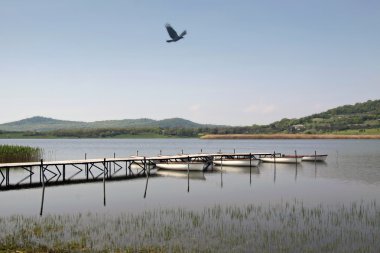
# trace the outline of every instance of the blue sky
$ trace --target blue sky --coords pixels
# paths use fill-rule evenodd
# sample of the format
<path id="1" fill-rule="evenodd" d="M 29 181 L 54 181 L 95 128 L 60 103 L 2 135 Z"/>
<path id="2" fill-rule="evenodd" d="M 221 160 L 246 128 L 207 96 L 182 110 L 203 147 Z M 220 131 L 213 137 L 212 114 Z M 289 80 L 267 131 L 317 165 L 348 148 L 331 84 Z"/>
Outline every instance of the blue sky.
<path id="1" fill-rule="evenodd" d="M 380 99 L 380 1 L 325 0 L 313 1 L 245 1 L 203 0 L 153 1 L 135 0 L 115 1 L 80 0 L 50 1 L 0 0 L 0 124 L 38 115 L 60 119 L 89 121 L 146 117 L 156 119 L 179 117 L 202 123 L 237 125 L 265 124 L 284 118 L 300 117 L 319 112 L 341 105 Z M 179 32 L 186 29 L 188 33 L 184 40 L 174 43 L 165 43 L 168 38 L 164 25 L 168 22 Z"/>

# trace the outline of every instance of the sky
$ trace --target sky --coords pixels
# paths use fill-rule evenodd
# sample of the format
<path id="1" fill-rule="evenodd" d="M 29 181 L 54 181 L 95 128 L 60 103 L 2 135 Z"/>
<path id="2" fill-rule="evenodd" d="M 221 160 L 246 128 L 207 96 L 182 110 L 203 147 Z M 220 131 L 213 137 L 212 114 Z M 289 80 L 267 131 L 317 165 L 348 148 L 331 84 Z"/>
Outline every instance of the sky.
<path id="1" fill-rule="evenodd" d="M 156 120 L 177 117 L 188 119 L 198 123 L 233 125 L 267 124 L 285 118 L 297 118 L 324 111 L 342 105 L 380 99 L 380 0 L 287 0 L 281 1 L 265 0 L 261 1 L 249 0 L 155 0 L 67 0 L 63 1 L 41 0 L 0 0 L 0 124 L 35 116 L 42 116 L 65 120 L 92 121 L 118 119 L 150 118 Z M 164 27 L 169 22 L 178 33 L 186 29 L 187 33 L 184 39 L 174 43 L 165 43 L 169 37 Z"/>

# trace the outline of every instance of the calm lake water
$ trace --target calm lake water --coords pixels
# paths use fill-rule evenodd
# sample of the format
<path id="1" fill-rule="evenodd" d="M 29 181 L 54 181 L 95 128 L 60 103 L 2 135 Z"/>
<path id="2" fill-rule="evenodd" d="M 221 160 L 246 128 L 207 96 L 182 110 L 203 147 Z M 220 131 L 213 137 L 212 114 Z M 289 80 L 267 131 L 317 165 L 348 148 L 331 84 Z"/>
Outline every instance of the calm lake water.
<path id="1" fill-rule="evenodd" d="M 95 212 L 99 213 L 116 214 L 123 212 L 138 212 L 148 209 L 181 207 L 195 210 L 216 205 L 229 205 L 264 204 L 300 200 L 306 205 L 314 206 L 319 204 L 332 205 L 366 201 L 380 202 L 380 140 L 217 140 L 183 139 L 90 139 L 14 140 L 2 139 L 0 144 L 26 145 L 44 148 L 44 160 L 83 159 L 86 153 L 88 158 L 102 158 L 113 157 L 115 152 L 117 157 L 124 157 L 136 154 L 138 149 L 139 155 L 153 156 L 160 153 L 167 154 L 190 153 L 209 152 L 243 152 L 279 152 L 293 155 L 296 149 L 298 154 L 313 154 L 315 150 L 320 154 L 328 154 L 327 162 L 323 163 L 304 162 L 300 165 L 278 164 L 262 163 L 250 172 L 249 168 L 233 168 L 223 167 L 223 171 L 216 169 L 208 172 L 191 174 L 189 188 L 186 173 L 170 173 L 150 178 L 146 199 L 144 195 L 146 179 L 142 178 L 130 180 L 106 182 L 106 206 L 103 205 L 103 182 L 74 185 L 47 187 L 45 193 L 44 214 L 63 214 Z M 0 215 L 22 214 L 35 215 L 39 213 L 41 204 L 42 188 L 0 192 Z"/>

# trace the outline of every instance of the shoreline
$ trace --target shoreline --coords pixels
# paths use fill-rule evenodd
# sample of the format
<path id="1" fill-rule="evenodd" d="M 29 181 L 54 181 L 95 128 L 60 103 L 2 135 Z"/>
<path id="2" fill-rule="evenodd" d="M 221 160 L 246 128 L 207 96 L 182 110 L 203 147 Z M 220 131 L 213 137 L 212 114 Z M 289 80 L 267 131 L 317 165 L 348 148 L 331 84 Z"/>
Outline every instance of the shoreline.
<path id="1" fill-rule="evenodd" d="M 330 134 L 226 134 L 222 135 L 212 134 L 208 134 L 200 137 L 202 139 L 380 139 L 380 135 L 350 135 Z"/>

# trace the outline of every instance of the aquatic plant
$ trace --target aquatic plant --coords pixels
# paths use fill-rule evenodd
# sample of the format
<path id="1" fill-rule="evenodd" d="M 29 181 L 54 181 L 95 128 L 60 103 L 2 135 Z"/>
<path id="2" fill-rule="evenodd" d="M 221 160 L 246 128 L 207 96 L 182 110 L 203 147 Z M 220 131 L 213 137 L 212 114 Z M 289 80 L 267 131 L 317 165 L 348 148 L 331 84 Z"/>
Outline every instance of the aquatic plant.
<path id="1" fill-rule="evenodd" d="M 137 214 L 123 213 L 113 216 L 102 214 L 48 215 L 44 217 L 32 217 L 17 215 L 0 218 L 0 252 L 8 250 L 63 252 L 79 251 L 86 252 L 197 252 L 316 252 L 380 252 L 380 211 L 375 202 L 363 202 L 347 205 L 329 206 L 319 205 L 312 207 L 305 207 L 301 201 L 296 201 L 270 205 L 265 207 L 256 205 L 236 206 L 217 206 L 205 208 L 200 211 L 181 209 L 156 209 L 142 212 Z"/>
<path id="2" fill-rule="evenodd" d="M 26 162 L 31 162 L 40 160 L 42 157 L 43 152 L 41 148 L 35 147 L 26 146 L 14 145 L 0 145 L 0 163 Z"/>

